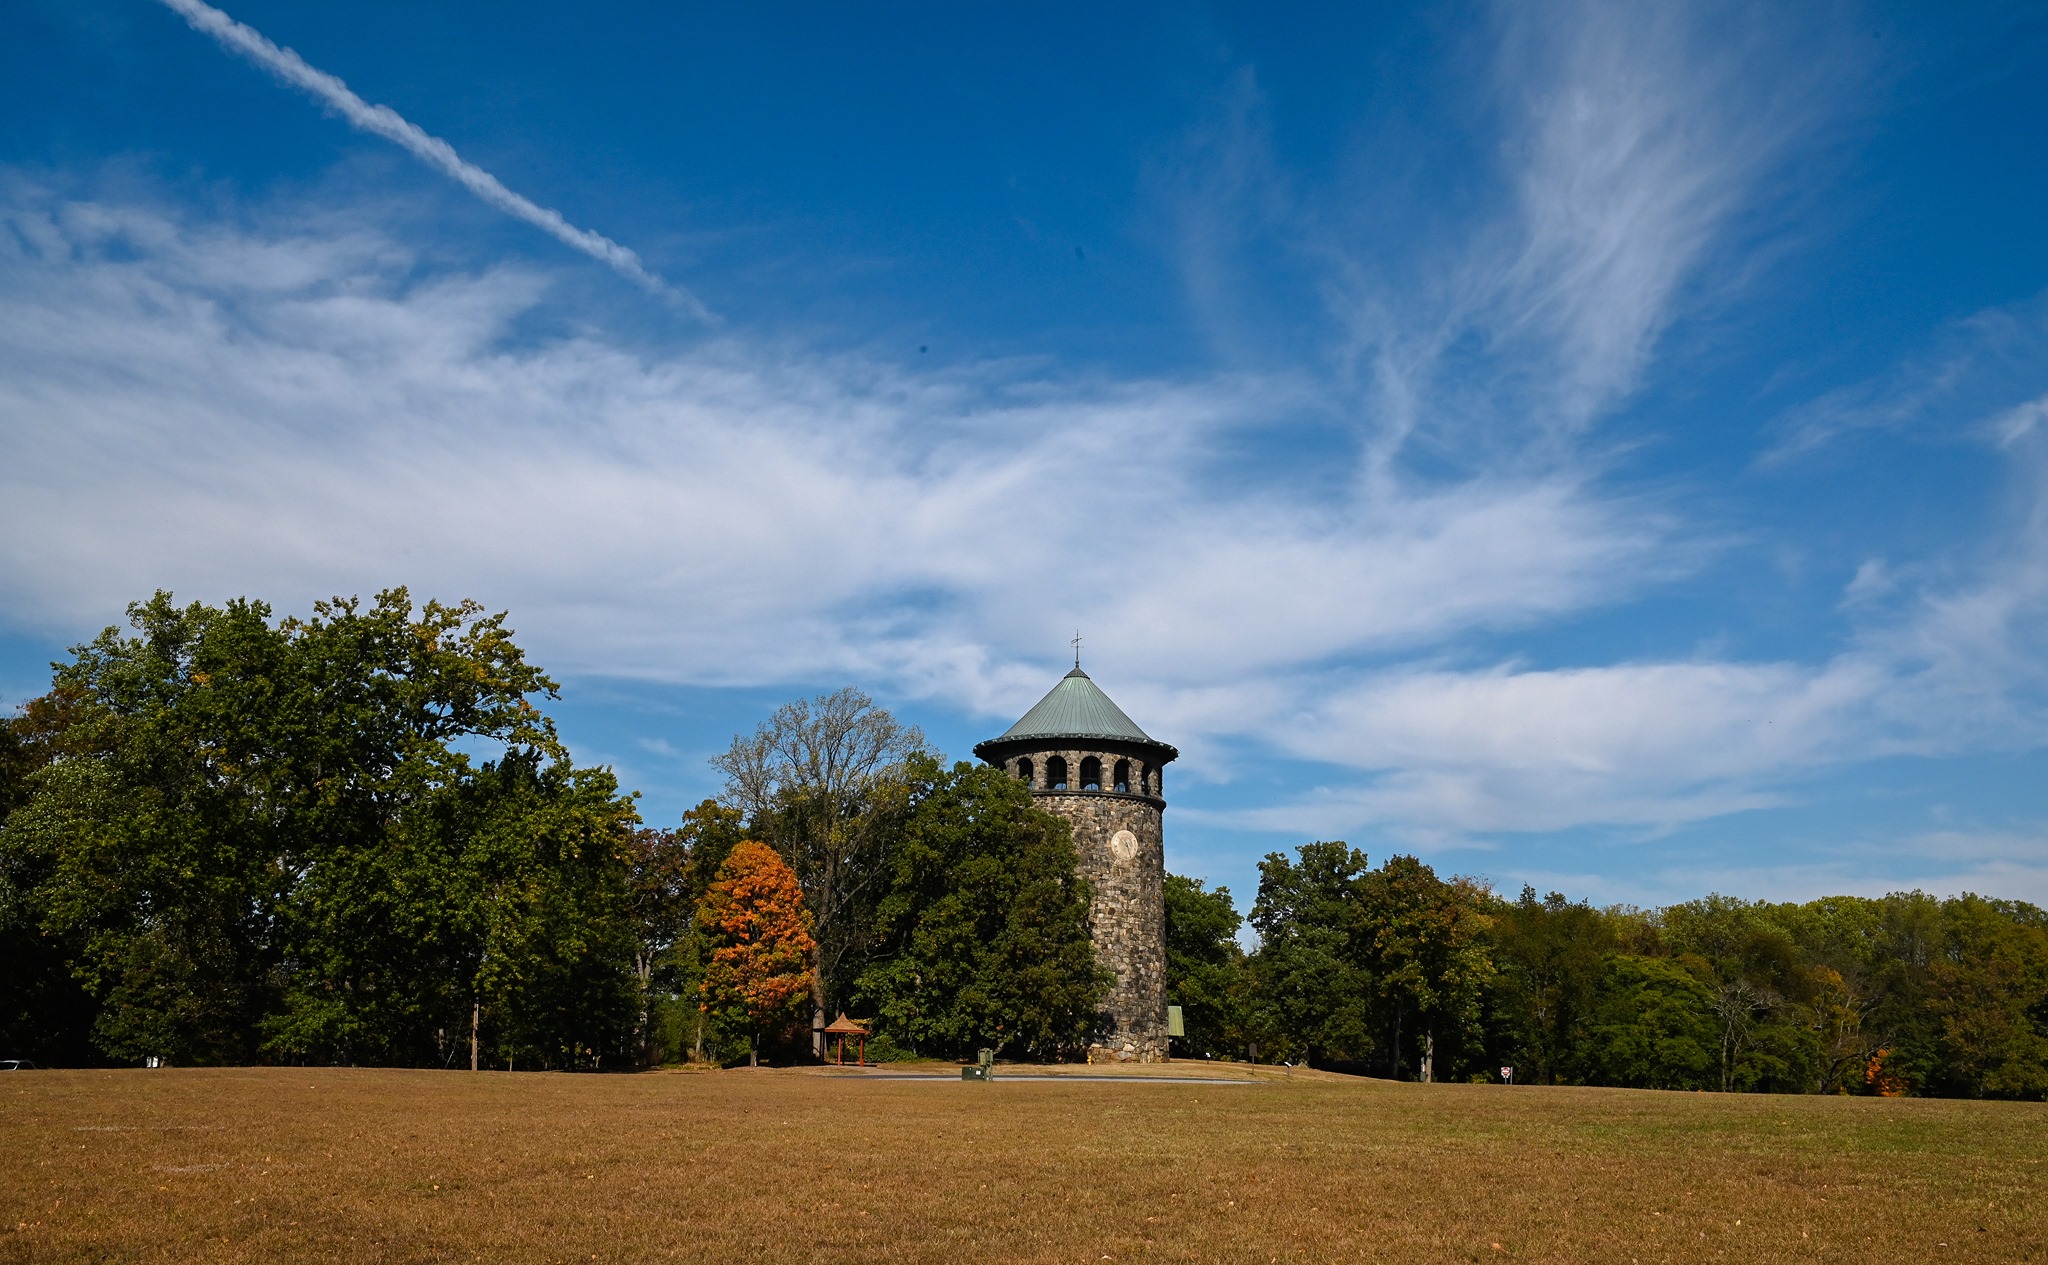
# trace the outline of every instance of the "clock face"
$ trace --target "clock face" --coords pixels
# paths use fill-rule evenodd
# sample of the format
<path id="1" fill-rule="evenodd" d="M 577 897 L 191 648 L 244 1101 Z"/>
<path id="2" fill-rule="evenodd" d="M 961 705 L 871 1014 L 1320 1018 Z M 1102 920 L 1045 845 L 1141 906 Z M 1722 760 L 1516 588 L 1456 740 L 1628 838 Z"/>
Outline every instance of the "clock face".
<path id="1" fill-rule="evenodd" d="M 1110 839 L 1110 849 L 1118 861 L 1131 861 L 1137 854 L 1140 845 L 1135 835 L 1128 830 L 1118 830 Z"/>

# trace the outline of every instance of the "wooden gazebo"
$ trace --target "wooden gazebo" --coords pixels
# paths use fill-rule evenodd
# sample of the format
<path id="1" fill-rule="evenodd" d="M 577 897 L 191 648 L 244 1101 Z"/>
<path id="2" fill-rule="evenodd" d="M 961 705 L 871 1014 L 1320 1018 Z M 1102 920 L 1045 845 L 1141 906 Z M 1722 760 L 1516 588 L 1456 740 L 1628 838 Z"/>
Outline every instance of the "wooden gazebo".
<path id="1" fill-rule="evenodd" d="M 856 1066 L 865 1066 L 865 1039 L 868 1032 L 864 1025 L 851 1019 L 842 1011 L 834 1022 L 822 1030 L 826 1035 L 836 1038 L 835 1055 L 835 1064 L 844 1065 L 844 1045 L 848 1037 L 858 1037 Z"/>

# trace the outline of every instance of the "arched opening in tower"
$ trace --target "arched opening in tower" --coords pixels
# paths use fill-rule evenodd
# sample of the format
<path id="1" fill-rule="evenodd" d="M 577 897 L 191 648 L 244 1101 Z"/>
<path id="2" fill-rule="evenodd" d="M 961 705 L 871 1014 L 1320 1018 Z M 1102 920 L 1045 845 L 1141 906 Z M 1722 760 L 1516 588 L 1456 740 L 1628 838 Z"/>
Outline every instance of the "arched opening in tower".
<path id="1" fill-rule="evenodd" d="M 1021 758 L 1017 764 L 1017 776 L 1029 786 L 1033 783 L 1034 771 L 1033 762 L 1028 758 Z"/>
<path id="2" fill-rule="evenodd" d="M 1067 764 L 1064 758 L 1056 755 L 1048 758 L 1046 766 L 1047 789 L 1061 791 L 1068 789 L 1068 773 Z"/>
<path id="3" fill-rule="evenodd" d="M 1080 777 L 1081 789 L 1085 791 L 1101 791 L 1101 761 L 1096 757 L 1091 755 L 1083 758 L 1080 764 Z"/>
<path id="4" fill-rule="evenodd" d="M 1130 793 L 1130 764 L 1128 760 L 1121 759 L 1116 762 L 1113 772 L 1113 789 L 1119 793 Z"/>

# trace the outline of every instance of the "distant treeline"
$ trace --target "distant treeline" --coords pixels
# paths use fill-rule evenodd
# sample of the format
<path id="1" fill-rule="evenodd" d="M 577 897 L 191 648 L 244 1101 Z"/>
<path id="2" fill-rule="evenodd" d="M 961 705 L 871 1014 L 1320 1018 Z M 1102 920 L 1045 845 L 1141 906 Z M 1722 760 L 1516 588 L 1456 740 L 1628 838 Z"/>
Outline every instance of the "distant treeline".
<path id="1" fill-rule="evenodd" d="M 918 735 L 853 689 L 786 706 L 717 759 L 728 789 L 667 829 L 647 829 L 608 769 L 575 767 L 541 706 L 556 689 L 479 606 L 414 603 L 399 589 L 278 620 L 262 602 L 178 606 L 161 593 L 57 667 L 50 688 L 0 727 L 0 1055 L 57 1066 L 146 1060 L 611 1069 L 692 1058 L 817 1057 L 824 1025 L 841 1009 L 873 1021 L 870 1055 L 1073 1057 L 1085 1046 L 1107 984 L 1087 940 L 1087 900 L 1067 826 L 998 769 L 941 762 Z M 1267 857 L 1250 919 L 1260 947 L 1246 954 L 1229 892 L 1168 876 L 1169 990 L 1187 1019 L 1180 1054 L 1300 1061 L 1400 1078 L 1487 1078 L 1691 1089 L 2041 1097 L 2048 1092 L 2048 916 L 2024 903 L 1911 894 L 1777 906 L 1713 899 L 1654 911 L 1603 910 L 1526 890 L 1516 902 L 1402 856 L 1378 866 L 1340 842 Z"/>
<path id="2" fill-rule="evenodd" d="M 2039 1099 L 2048 1094 L 2048 914 L 2029 904 L 1967 896 L 1942 901 L 1916 892 L 1875 898 L 1835 897 L 1799 904 L 1750 903 L 1718 896 L 1656 910 L 1602 909 L 1526 889 L 1512 902 L 1469 879 L 1444 879 L 1413 857 L 1394 856 L 1376 869 L 1345 843 L 1316 843 L 1265 859 L 1251 919 L 1260 947 L 1247 955 L 1237 945 L 1238 918 L 1226 892 L 1170 876 L 1168 894 L 1170 973 L 1195 1052 L 1296 1060 L 1402 1078 L 1493 1079 L 1510 1066 L 1517 1082 L 1802 1093 L 1911 1094 Z"/>

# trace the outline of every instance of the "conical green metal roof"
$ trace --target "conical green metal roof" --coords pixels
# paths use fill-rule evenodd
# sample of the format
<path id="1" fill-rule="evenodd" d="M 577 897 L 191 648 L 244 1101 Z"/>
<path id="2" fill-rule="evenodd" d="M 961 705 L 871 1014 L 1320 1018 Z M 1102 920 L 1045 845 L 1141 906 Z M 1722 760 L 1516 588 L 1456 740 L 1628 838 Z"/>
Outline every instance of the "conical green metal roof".
<path id="1" fill-rule="evenodd" d="M 1022 739 L 1061 738 L 1103 739 L 1163 746 L 1144 732 L 1077 666 L 1056 684 L 1054 688 L 994 742 L 999 743 Z"/>

